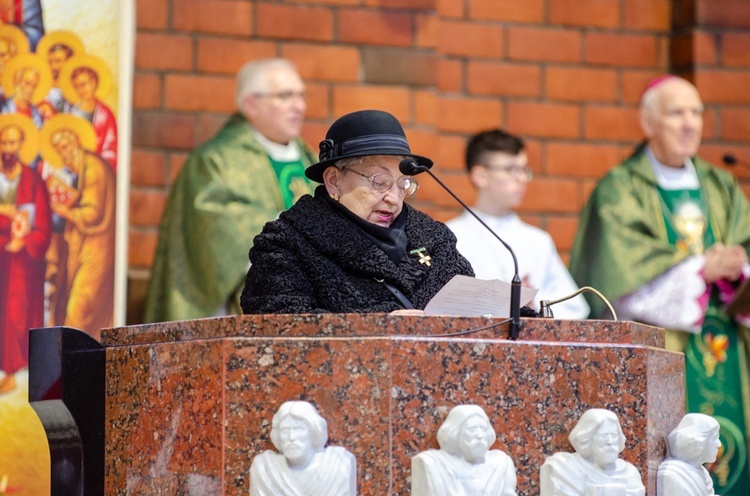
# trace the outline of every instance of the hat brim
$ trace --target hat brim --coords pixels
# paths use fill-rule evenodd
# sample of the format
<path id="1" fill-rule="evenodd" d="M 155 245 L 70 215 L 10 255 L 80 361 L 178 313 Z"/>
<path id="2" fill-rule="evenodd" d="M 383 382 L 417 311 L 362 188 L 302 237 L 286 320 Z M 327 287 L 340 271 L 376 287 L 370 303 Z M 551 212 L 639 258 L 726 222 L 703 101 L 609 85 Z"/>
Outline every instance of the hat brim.
<path id="1" fill-rule="evenodd" d="M 339 157 L 326 160 L 310 165 L 305 171 L 305 175 L 311 180 L 319 183 L 323 183 L 323 171 L 340 160 L 357 157 L 374 156 L 384 155 L 385 156 L 398 156 L 411 157 L 420 165 L 430 168 L 433 166 L 433 161 L 426 157 L 409 153 L 397 152 L 386 150 L 379 151 L 375 150 L 366 153 L 349 155 L 345 157 Z"/>

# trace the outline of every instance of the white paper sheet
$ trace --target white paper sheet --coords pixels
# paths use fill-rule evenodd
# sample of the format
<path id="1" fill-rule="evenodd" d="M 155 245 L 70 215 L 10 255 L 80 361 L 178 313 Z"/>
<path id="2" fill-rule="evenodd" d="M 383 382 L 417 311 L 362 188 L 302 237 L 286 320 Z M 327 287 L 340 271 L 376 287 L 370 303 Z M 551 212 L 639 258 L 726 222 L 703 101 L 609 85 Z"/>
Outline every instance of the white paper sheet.
<path id="1" fill-rule="evenodd" d="M 456 275 L 435 295 L 425 308 L 425 315 L 476 316 L 510 317 L 510 304 L 511 284 L 498 280 L 484 280 L 462 275 Z M 521 306 L 525 305 L 533 299 L 538 290 L 531 288 L 521 287 Z"/>

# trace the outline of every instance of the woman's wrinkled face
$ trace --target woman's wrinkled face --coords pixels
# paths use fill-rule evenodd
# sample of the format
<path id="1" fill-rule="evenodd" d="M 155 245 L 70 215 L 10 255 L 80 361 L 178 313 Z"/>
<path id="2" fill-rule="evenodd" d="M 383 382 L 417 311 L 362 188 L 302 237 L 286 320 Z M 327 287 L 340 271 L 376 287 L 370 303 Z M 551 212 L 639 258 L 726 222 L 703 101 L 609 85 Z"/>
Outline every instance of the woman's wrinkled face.
<path id="1" fill-rule="evenodd" d="M 405 176 L 399 171 L 399 164 L 402 157 L 384 156 L 370 156 L 363 159 L 362 163 L 341 169 L 332 166 L 324 171 L 324 182 L 329 195 L 337 199 L 345 207 L 364 220 L 383 227 L 389 227 L 403 209 L 403 192 L 398 185 Z M 389 174 L 393 180 L 391 187 L 384 191 L 378 192 L 369 178 L 376 174 Z M 375 181 L 383 180 L 380 175 Z"/>

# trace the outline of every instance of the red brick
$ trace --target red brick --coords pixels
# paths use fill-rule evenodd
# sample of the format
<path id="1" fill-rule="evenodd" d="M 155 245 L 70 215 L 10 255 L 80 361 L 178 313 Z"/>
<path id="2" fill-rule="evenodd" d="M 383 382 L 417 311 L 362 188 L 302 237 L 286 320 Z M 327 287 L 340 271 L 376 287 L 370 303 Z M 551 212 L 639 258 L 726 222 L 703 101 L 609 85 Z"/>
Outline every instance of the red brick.
<path id="1" fill-rule="evenodd" d="M 436 8 L 438 0 L 365 0 L 363 5 L 371 6 L 399 9 L 418 10 L 433 10 Z"/>
<path id="2" fill-rule="evenodd" d="M 190 36 L 141 33 L 136 37 L 135 64 L 136 68 L 156 69 L 187 70 L 192 68 L 193 52 L 193 44 Z"/>
<path id="3" fill-rule="evenodd" d="M 226 123 L 229 116 L 226 114 L 221 114 L 199 113 L 198 115 L 197 124 L 196 143 L 201 144 L 213 138 L 217 133 Z"/>
<path id="4" fill-rule="evenodd" d="M 300 44 L 287 44 L 282 47 L 282 55 L 295 63 L 303 79 L 330 81 L 355 82 L 359 80 L 361 61 L 359 51 L 355 48 L 332 46 L 319 46 Z"/>
<path id="5" fill-rule="evenodd" d="M 639 123 L 639 111 L 633 108 L 613 107 L 596 107 L 590 106 L 585 109 L 585 137 L 592 139 L 599 139 L 629 141 L 639 141 L 643 136 Z"/>
<path id="6" fill-rule="evenodd" d="M 457 214 L 461 209 L 455 199 L 430 177 L 421 178 L 427 174 L 425 174 L 419 177 L 420 188 L 418 193 L 417 198 L 421 200 L 431 200 L 438 207 L 456 209 Z M 436 165 L 432 170 L 435 175 L 444 183 L 460 198 L 465 202 L 470 205 L 474 203 L 476 196 L 476 192 L 465 173 L 456 174 L 447 173 Z"/>
<path id="7" fill-rule="evenodd" d="M 276 45 L 272 42 L 258 41 L 250 41 L 238 39 L 219 38 L 203 36 L 198 39 L 197 52 L 197 67 L 199 71 L 235 75 L 244 64 L 252 60 L 275 57 L 277 53 Z"/>
<path id="8" fill-rule="evenodd" d="M 340 116 L 353 111 L 368 109 L 374 109 L 383 110 L 392 114 L 402 122 L 408 122 L 410 117 L 409 106 L 410 96 L 407 89 L 377 86 L 360 86 L 338 86 L 333 89 L 333 103 L 334 115 Z"/>
<path id="9" fill-rule="evenodd" d="M 165 186 L 167 183 L 166 170 L 166 162 L 165 153 L 158 151 L 149 151 L 134 149 L 131 151 L 130 168 L 130 182 L 131 186 Z"/>
<path id="10" fill-rule="evenodd" d="M 185 152 L 174 152 L 169 154 L 168 162 L 168 166 L 169 180 L 168 185 L 172 185 L 185 164 L 189 156 L 189 154 Z"/>
<path id="11" fill-rule="evenodd" d="M 359 5 L 361 0 L 315 0 L 316 4 L 341 5 L 341 6 L 354 5 Z M 306 4 L 310 3 L 309 0 L 286 0 L 287 3 L 299 3 Z"/>
<path id="12" fill-rule="evenodd" d="M 508 31 L 508 54 L 510 58 L 519 60 L 538 61 L 571 62 L 580 62 L 582 53 L 581 36 L 578 31 L 565 29 L 512 27 Z"/>
<path id="13" fill-rule="evenodd" d="M 721 113 L 722 119 L 721 118 L 722 138 L 729 141 L 750 142 L 750 109 L 742 108 L 734 108 L 729 106 L 722 109 Z"/>
<path id="14" fill-rule="evenodd" d="M 330 41 L 333 37 L 333 15 L 330 9 L 325 8 L 293 6 L 277 4 L 258 3 L 256 13 L 258 35 L 270 38 L 323 41 Z"/>
<path id="15" fill-rule="evenodd" d="M 502 119 L 502 104 L 496 99 L 446 97 L 441 99 L 439 103 L 439 116 L 438 127 L 443 131 L 451 131 L 472 133 L 482 129 L 500 126 Z"/>
<path id="16" fill-rule="evenodd" d="M 672 41 L 670 47 L 670 52 L 674 67 L 690 67 L 694 64 L 711 65 L 716 65 L 718 58 L 718 48 L 717 37 L 710 33 L 700 32 L 694 32 L 688 35 L 679 35 L 672 37 Z"/>
<path id="17" fill-rule="evenodd" d="M 503 31 L 501 27 L 470 22 L 447 20 L 442 20 L 440 28 L 440 35 L 438 45 L 438 50 L 441 54 L 477 57 L 500 57 L 503 53 Z"/>
<path id="18" fill-rule="evenodd" d="M 136 71 L 133 82 L 133 108 L 140 109 L 159 108 L 161 105 L 161 94 L 162 90 L 161 77 L 155 74 L 144 73 Z"/>
<path id="19" fill-rule="evenodd" d="M 437 124 L 438 118 L 438 98 L 434 91 L 423 90 L 421 91 L 415 91 L 413 98 L 413 103 L 415 122 L 433 126 Z"/>
<path id="20" fill-rule="evenodd" d="M 223 112 L 232 112 L 236 108 L 235 99 L 235 83 L 234 78 L 217 76 L 171 75 L 167 75 L 165 85 L 166 107 L 170 109 Z"/>
<path id="21" fill-rule="evenodd" d="M 695 75 L 695 84 L 699 90 L 704 103 L 750 103 L 750 73 L 746 72 L 716 71 L 698 71 Z"/>
<path id="22" fill-rule="evenodd" d="M 514 133 L 522 136 L 551 137 L 578 137 L 580 133 L 580 109 L 576 105 L 527 102 L 509 102 L 508 107 L 507 127 Z"/>
<path id="23" fill-rule="evenodd" d="M 594 32 L 586 35 L 585 44 L 586 61 L 590 63 L 613 66 L 653 67 L 657 65 L 657 41 L 655 37 L 644 35 L 603 33 Z"/>
<path id="24" fill-rule="evenodd" d="M 670 0 L 626 0 L 625 5 L 625 27 L 629 29 L 641 29 L 668 32 L 671 28 L 671 4 Z"/>
<path id="25" fill-rule="evenodd" d="M 136 25 L 139 30 L 144 29 L 163 29 L 167 27 L 168 17 L 168 0 L 137 0 L 135 9 L 136 15 Z"/>
<path id="26" fill-rule="evenodd" d="M 548 98 L 559 100 L 588 101 L 612 101 L 616 99 L 618 92 L 618 80 L 616 71 L 608 69 L 595 69 L 571 67 L 548 67 L 546 74 L 546 94 Z"/>
<path id="27" fill-rule="evenodd" d="M 307 105 L 306 118 L 319 118 L 324 119 L 328 117 L 330 105 L 329 94 L 329 90 L 327 85 L 317 84 L 306 84 L 306 98 L 305 98 Z"/>
<path id="28" fill-rule="evenodd" d="M 543 22 L 544 8 L 544 0 L 507 1 L 487 0 L 470 0 L 469 7 L 469 16 L 476 19 L 505 21 L 514 22 L 537 23 Z"/>
<path id="29" fill-rule="evenodd" d="M 440 21 L 438 17 L 433 14 L 431 15 L 416 15 L 416 46 L 424 48 L 436 48 L 438 41 L 440 25 Z"/>
<path id="30" fill-rule="evenodd" d="M 546 170 L 548 174 L 565 176 L 598 178 L 604 175 L 613 165 L 619 163 L 624 157 L 619 146 L 579 142 L 551 142 L 546 145 Z"/>
<path id="31" fill-rule="evenodd" d="M 338 39 L 343 43 L 372 44 L 386 46 L 407 46 L 412 44 L 414 32 L 414 20 L 412 15 L 408 13 L 390 11 L 366 11 L 351 9 L 343 9 L 339 11 L 338 28 Z"/>
<path id="32" fill-rule="evenodd" d="M 251 3 L 232 0 L 180 0 L 173 2 L 173 13 L 172 17 L 173 27 L 178 30 L 217 33 L 225 35 L 231 34 L 240 35 L 250 35 L 252 23 Z"/>
<path id="33" fill-rule="evenodd" d="M 643 93 L 649 82 L 658 77 L 665 75 L 665 72 L 659 71 L 624 71 L 622 75 L 622 97 L 625 102 L 632 103 L 639 103 Z"/>
<path id="34" fill-rule="evenodd" d="M 722 142 L 718 144 L 705 144 L 701 146 L 700 152 L 700 156 L 714 165 L 730 172 L 737 177 L 745 180 L 750 179 L 750 147 L 746 144 L 727 144 Z M 725 154 L 730 154 L 734 156 L 738 163 L 732 166 L 723 163 L 723 158 Z"/>
<path id="35" fill-rule="evenodd" d="M 461 61 L 457 60 L 452 60 L 444 58 L 439 58 L 437 64 L 437 89 L 447 93 L 460 91 L 463 86 L 463 65 Z"/>
<path id="36" fill-rule="evenodd" d="M 750 34 L 744 33 L 723 33 L 722 48 L 722 61 L 725 66 L 733 67 L 750 66 Z"/>
<path id="37" fill-rule="evenodd" d="M 608 27 L 613 28 L 619 26 L 620 10 L 620 0 L 549 0 L 549 23 L 556 24 L 572 25 L 590 27 Z"/>
<path id="38" fill-rule="evenodd" d="M 128 265 L 131 267 L 151 267 L 153 261 L 158 239 L 158 233 L 156 229 L 150 230 L 143 230 L 130 228 L 128 238 Z"/>
<path id="39" fill-rule="evenodd" d="M 549 218 L 546 224 L 546 230 L 552 237 L 555 243 L 558 252 L 566 252 L 571 249 L 574 241 L 578 224 L 578 216 L 572 216 L 560 217 L 556 216 Z"/>
<path id="40" fill-rule="evenodd" d="M 133 113 L 132 140 L 134 146 L 173 148 L 192 149 L 195 145 L 195 128 L 196 120 L 194 116 L 178 113 L 168 113 L 148 111 L 138 111 Z"/>
<path id="41" fill-rule="evenodd" d="M 463 18 L 465 9 L 463 1 L 449 0 L 437 0 L 436 7 L 437 11 L 436 12 L 439 17 L 446 18 Z"/>
<path id="42" fill-rule="evenodd" d="M 695 6 L 696 24 L 704 26 L 733 27 L 750 27 L 750 3 L 745 0 L 722 0 L 720 3 L 713 0 L 695 0 Z"/>
<path id="43" fill-rule="evenodd" d="M 720 120 L 717 114 L 717 110 L 712 107 L 707 107 L 703 114 L 703 125 L 702 140 L 708 140 L 713 139 L 718 137 L 718 128 L 717 126 Z"/>
<path id="44" fill-rule="evenodd" d="M 319 143 L 324 139 L 329 127 L 329 123 L 325 123 L 306 121 L 303 127 L 301 135 L 303 140 L 310 148 L 314 153 L 317 156 L 319 149 Z"/>
<path id="45" fill-rule="evenodd" d="M 435 152 L 434 160 L 445 170 L 464 173 L 465 169 L 465 159 L 466 137 L 461 136 L 441 134 L 439 138 Z"/>
<path id="46" fill-rule="evenodd" d="M 484 62 L 470 62 L 467 66 L 467 89 L 470 94 L 491 95 L 501 95 L 535 97 L 540 94 L 541 86 L 541 70 L 537 65 Z"/>
<path id="47" fill-rule="evenodd" d="M 579 190 L 578 181 L 569 179 L 555 179 L 543 177 L 535 179 L 528 184 L 527 191 L 523 201 L 520 206 L 520 210 L 535 212 L 578 212 L 582 206 L 579 195 Z"/>
<path id="48" fill-rule="evenodd" d="M 167 195 L 165 192 L 159 192 L 144 190 L 140 188 L 131 188 L 129 198 L 129 221 L 131 225 L 142 226 L 151 226 L 155 227 L 159 225 L 166 201 Z"/>
<path id="49" fill-rule="evenodd" d="M 423 128 L 413 128 L 404 123 L 405 131 L 411 152 L 416 154 L 429 157 L 434 159 L 434 151 L 436 147 L 438 138 L 436 134 L 431 130 Z M 419 177 L 427 178 L 427 174 Z"/>

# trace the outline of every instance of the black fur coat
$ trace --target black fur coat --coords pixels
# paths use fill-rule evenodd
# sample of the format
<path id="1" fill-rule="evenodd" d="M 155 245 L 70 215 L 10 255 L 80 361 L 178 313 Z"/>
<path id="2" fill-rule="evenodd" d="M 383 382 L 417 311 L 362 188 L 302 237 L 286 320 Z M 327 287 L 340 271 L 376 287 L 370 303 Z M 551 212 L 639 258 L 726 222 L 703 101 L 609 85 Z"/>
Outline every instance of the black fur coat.
<path id="1" fill-rule="evenodd" d="M 282 213 L 278 219 L 268 223 L 254 241 L 249 254 L 251 264 L 241 298 L 244 313 L 338 313 L 389 312 L 404 307 L 380 280 L 385 280 L 404 294 L 416 308 L 423 309 L 432 297 L 456 274 L 474 276 L 470 263 L 456 250 L 456 238 L 446 226 L 404 203 L 407 219 L 404 229 L 407 237 L 407 254 L 397 265 L 352 222 L 343 218 L 321 197 L 304 196 L 290 209 Z M 408 252 L 421 248 L 430 258 L 430 265 L 419 262 L 420 255 Z"/>

